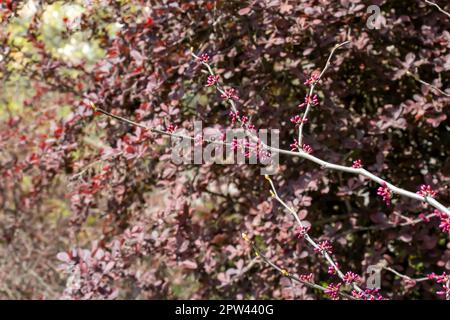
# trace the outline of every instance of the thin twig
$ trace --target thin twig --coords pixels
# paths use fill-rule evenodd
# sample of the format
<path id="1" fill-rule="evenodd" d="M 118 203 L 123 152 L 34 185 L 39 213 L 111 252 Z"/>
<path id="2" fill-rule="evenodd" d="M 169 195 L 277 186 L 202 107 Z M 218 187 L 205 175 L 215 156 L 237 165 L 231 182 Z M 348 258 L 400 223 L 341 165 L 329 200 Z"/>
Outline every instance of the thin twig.
<path id="1" fill-rule="evenodd" d="M 270 177 L 266 175 L 265 178 L 269 181 L 272 191 L 272 196 L 290 212 L 294 217 L 301 229 L 304 230 L 303 237 L 314 249 L 319 251 L 323 256 L 331 267 L 335 270 L 337 275 L 345 282 L 344 279 L 345 275 L 340 269 L 337 264 L 326 250 L 321 250 L 319 245 L 311 238 L 306 229 L 306 228 L 295 210 L 286 204 L 279 196 L 277 192 L 273 182 Z M 357 292 L 367 295 L 355 282 L 352 282 L 351 285 Z"/>
<path id="2" fill-rule="evenodd" d="M 411 219 L 408 221 L 401 223 L 398 224 L 390 223 L 386 225 L 377 225 L 366 227 L 353 227 L 352 229 L 344 231 L 333 236 L 332 239 L 338 239 L 346 235 L 362 231 L 369 231 L 384 230 L 403 227 L 409 226 L 424 222 L 425 220 L 421 218 L 416 218 L 418 219 Z M 432 213 L 425 216 L 425 219 L 430 219 L 437 216 L 437 214 L 433 213 Z"/>
<path id="3" fill-rule="evenodd" d="M 381 267 L 384 269 L 398 276 L 403 279 L 410 281 L 419 282 L 420 282 L 431 280 L 427 277 L 417 278 L 412 278 L 406 275 L 400 273 L 394 269 L 390 267 Z"/>
<path id="4" fill-rule="evenodd" d="M 299 126 L 298 137 L 298 146 L 301 150 L 302 146 L 303 132 L 304 122 L 305 124 L 310 109 L 312 104 L 312 96 L 314 92 L 315 87 L 331 64 L 331 60 L 334 53 L 337 49 L 349 43 L 350 43 L 350 41 L 346 41 L 344 42 L 336 45 L 332 50 L 323 69 L 315 82 L 311 84 L 311 85 L 307 98 L 307 103 L 305 111 L 303 115 L 302 120 Z"/>
<path id="5" fill-rule="evenodd" d="M 81 178 L 87 171 L 97 164 L 103 161 L 103 159 L 99 158 L 100 159 L 96 159 L 89 163 L 84 166 L 83 169 L 76 173 L 72 175 L 69 179 L 71 181 L 78 179 L 76 178 Z"/>
<path id="6" fill-rule="evenodd" d="M 166 131 L 152 127 L 147 126 L 117 115 L 112 114 L 104 109 L 97 107 L 93 105 L 94 112 L 96 111 L 115 119 L 143 129 L 149 131 L 163 135 L 178 138 L 194 141 L 195 137 L 187 135 Z M 209 139 L 203 139 L 204 143 L 205 142 L 221 145 L 231 146 L 231 143 Z"/>
<path id="7" fill-rule="evenodd" d="M 433 89 L 441 94 L 445 96 L 450 97 L 450 94 L 444 91 L 433 85 L 422 80 L 416 75 L 412 73 L 408 70 L 407 69 L 406 74 L 407 74 L 413 78 L 420 83 L 429 87 Z"/>
<path id="8" fill-rule="evenodd" d="M 303 284 L 314 289 L 317 289 L 325 292 L 328 289 L 324 287 L 313 282 L 306 281 L 301 279 L 290 273 L 286 270 L 278 266 L 265 256 L 253 241 L 252 242 L 244 232 L 242 235 L 243 239 L 249 243 L 257 256 L 262 258 L 262 260 L 274 269 L 281 273 L 284 276 L 298 283 Z M 356 299 L 352 296 L 347 294 L 339 291 L 339 295 L 346 298 L 354 300 Z"/>
<path id="9" fill-rule="evenodd" d="M 450 13 L 444 10 L 438 5 L 437 4 L 427 0 L 424 0 L 426 3 L 434 6 L 441 12 L 448 16 L 450 19 Z"/>
<path id="10" fill-rule="evenodd" d="M 220 289 L 236 282 L 242 278 L 255 264 L 257 260 L 257 258 L 254 258 L 248 263 L 249 264 L 242 269 L 241 269 L 239 273 L 235 276 L 228 282 L 217 287 Z"/>

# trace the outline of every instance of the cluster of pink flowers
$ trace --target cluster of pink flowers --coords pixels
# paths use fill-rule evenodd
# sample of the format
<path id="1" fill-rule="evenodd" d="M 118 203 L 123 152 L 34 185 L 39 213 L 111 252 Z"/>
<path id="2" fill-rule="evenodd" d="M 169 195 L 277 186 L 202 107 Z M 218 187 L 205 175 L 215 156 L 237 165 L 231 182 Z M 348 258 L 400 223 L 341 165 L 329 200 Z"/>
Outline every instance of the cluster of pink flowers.
<path id="1" fill-rule="evenodd" d="M 383 296 L 379 293 L 379 289 L 377 288 L 372 289 L 368 288 L 361 292 L 360 292 L 356 290 L 352 290 L 352 296 L 358 299 L 371 300 L 383 300 Z"/>
<path id="2" fill-rule="evenodd" d="M 301 150 L 309 154 L 313 152 L 313 150 L 311 146 L 307 144 L 303 144 L 302 148 L 300 149 L 297 139 L 294 139 L 294 141 L 290 146 L 291 151 L 296 151 Z"/>
<path id="3" fill-rule="evenodd" d="M 309 225 L 308 227 L 302 226 L 298 226 L 300 227 L 297 227 L 295 232 L 297 235 L 297 236 L 299 239 L 304 238 L 304 237 L 308 232 L 310 229 Z"/>
<path id="4" fill-rule="evenodd" d="M 300 280 L 308 282 L 313 282 L 313 277 L 315 276 L 311 273 L 307 274 L 301 275 L 299 277 Z"/>
<path id="5" fill-rule="evenodd" d="M 247 158 L 248 158 L 253 155 L 257 156 L 259 160 L 264 161 L 265 161 L 271 158 L 271 153 L 262 146 L 261 145 L 260 141 L 256 142 L 256 143 L 248 141 L 246 138 L 240 139 L 234 138 L 231 142 L 231 150 L 236 151 L 240 150 L 241 154 L 242 154 Z"/>
<path id="6" fill-rule="evenodd" d="M 440 218 L 440 222 L 439 227 L 443 232 L 450 233 L 450 217 L 444 213 L 443 213 L 436 209 L 434 212 Z"/>
<path id="7" fill-rule="evenodd" d="M 225 89 L 223 95 L 222 93 L 221 97 L 226 100 L 230 99 L 235 100 L 239 100 L 239 97 L 238 97 L 235 89 L 233 88 L 227 88 L 229 89 Z"/>
<path id="8" fill-rule="evenodd" d="M 430 222 L 431 220 L 427 215 L 426 213 L 420 213 L 418 216 L 419 218 L 425 222 Z"/>
<path id="9" fill-rule="evenodd" d="M 317 95 L 312 96 L 306 95 L 303 103 L 299 104 L 298 108 L 302 108 L 308 105 L 310 105 L 314 106 L 318 104 L 318 99 Z"/>
<path id="10" fill-rule="evenodd" d="M 231 148 L 234 152 L 235 151 L 239 148 L 239 142 L 237 138 L 233 138 L 233 140 L 231 142 Z"/>
<path id="11" fill-rule="evenodd" d="M 291 151 L 295 151 L 299 150 L 299 145 L 297 139 L 294 139 L 294 141 L 291 145 L 290 143 L 290 149 Z"/>
<path id="12" fill-rule="evenodd" d="M 337 273 L 337 269 L 339 269 L 340 268 L 339 263 L 335 262 L 335 266 L 331 265 L 329 265 L 328 270 L 328 274 L 333 275 Z"/>
<path id="13" fill-rule="evenodd" d="M 352 164 L 353 169 L 354 168 L 358 168 L 356 169 L 361 168 L 362 168 L 362 162 L 359 158 L 358 160 L 354 160 Z"/>
<path id="14" fill-rule="evenodd" d="M 206 53 L 204 53 L 200 55 L 199 58 L 199 59 L 201 62 L 205 62 L 205 63 L 209 61 L 210 58 L 208 54 Z"/>
<path id="15" fill-rule="evenodd" d="M 247 116 L 243 116 L 241 117 L 242 127 L 249 130 L 256 130 L 256 127 L 252 124 L 249 123 L 249 118 Z"/>
<path id="16" fill-rule="evenodd" d="M 382 197 L 383 201 L 389 206 L 391 202 L 392 194 L 392 193 L 389 188 L 388 188 L 386 183 L 382 183 L 384 184 L 378 188 L 377 193 L 378 195 Z"/>
<path id="17" fill-rule="evenodd" d="M 170 124 L 166 127 L 166 131 L 169 133 L 172 133 L 176 131 L 177 130 L 177 126 L 172 124 Z"/>
<path id="18" fill-rule="evenodd" d="M 302 118 L 300 115 L 296 115 L 290 119 L 290 122 L 297 124 L 295 125 L 297 126 L 301 124 L 301 123 L 305 123 L 309 120 L 307 118 L 303 119 Z"/>
<path id="19" fill-rule="evenodd" d="M 450 235 L 450 216 L 436 209 L 433 212 L 436 217 L 440 219 L 439 228 L 443 231 L 441 232 L 449 233 Z M 425 213 L 419 213 L 419 218 L 423 220 L 425 222 L 429 222 L 431 221 L 430 216 L 429 214 Z"/>
<path id="20" fill-rule="evenodd" d="M 327 240 L 323 240 L 325 241 L 321 241 L 315 249 L 314 247 L 314 251 L 316 252 L 327 253 L 331 254 L 332 252 L 332 247 L 329 241 Z"/>
<path id="21" fill-rule="evenodd" d="M 239 111 L 233 112 L 235 111 L 231 111 L 230 110 L 229 115 L 231 118 L 232 125 L 235 125 L 238 120 L 242 123 L 242 127 L 249 130 L 256 130 L 256 127 L 252 124 L 249 123 L 249 118 L 246 116 L 240 116 Z"/>
<path id="22" fill-rule="evenodd" d="M 432 189 L 430 185 L 422 185 L 421 184 L 420 189 L 417 193 L 419 195 L 425 197 L 432 197 L 436 196 L 437 192 L 433 190 Z"/>
<path id="23" fill-rule="evenodd" d="M 307 79 L 304 83 L 304 85 L 309 86 L 315 83 L 319 78 L 319 73 L 317 72 L 313 72 L 310 77 L 310 78 Z"/>
<path id="24" fill-rule="evenodd" d="M 443 232 L 445 232 L 450 233 L 450 217 L 446 216 L 448 217 L 444 217 L 446 218 L 441 217 L 441 221 L 439 226 Z"/>
<path id="25" fill-rule="evenodd" d="M 234 125 L 239 118 L 240 117 L 239 115 L 239 111 L 233 112 L 234 111 L 230 111 L 229 114 L 230 118 L 231 116 L 232 125 Z"/>
<path id="26" fill-rule="evenodd" d="M 309 154 L 313 152 L 313 150 L 310 145 L 306 144 L 303 144 L 302 148 L 304 152 L 308 153 Z"/>
<path id="27" fill-rule="evenodd" d="M 242 139 L 241 142 L 241 153 L 247 158 L 254 154 L 257 155 L 259 150 L 258 148 L 258 144 L 256 143 L 251 142 L 246 139 Z"/>
<path id="28" fill-rule="evenodd" d="M 219 80 L 219 76 L 217 75 L 209 75 L 207 79 L 207 82 L 206 87 L 214 86 L 218 81 Z"/>
<path id="29" fill-rule="evenodd" d="M 338 299 L 339 297 L 339 291 L 342 284 L 340 283 L 330 283 L 324 292 L 328 295 L 334 300 Z"/>
<path id="30" fill-rule="evenodd" d="M 436 292 L 438 295 L 443 295 L 450 296 L 450 288 L 448 284 L 449 284 L 450 280 L 450 275 L 448 275 L 444 272 L 440 275 L 438 275 L 434 273 L 429 274 L 428 277 L 431 280 L 436 280 L 437 283 L 442 285 L 442 289 L 441 290 Z"/>
<path id="31" fill-rule="evenodd" d="M 201 134 L 197 134 L 194 138 L 194 145 L 197 146 L 201 146 L 203 143 L 203 136 Z"/>
<path id="32" fill-rule="evenodd" d="M 350 284 L 354 282 L 359 282 L 361 280 L 360 276 L 355 273 L 351 271 L 349 271 L 344 275 L 343 280 L 346 284 Z"/>

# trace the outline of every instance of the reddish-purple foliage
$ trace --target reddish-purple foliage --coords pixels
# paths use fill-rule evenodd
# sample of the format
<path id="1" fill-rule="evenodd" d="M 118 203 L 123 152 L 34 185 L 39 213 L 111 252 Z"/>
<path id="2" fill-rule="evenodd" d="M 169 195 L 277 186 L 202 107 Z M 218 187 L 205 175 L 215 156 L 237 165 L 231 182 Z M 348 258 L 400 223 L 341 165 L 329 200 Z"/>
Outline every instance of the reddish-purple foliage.
<path id="1" fill-rule="evenodd" d="M 0 256 L 7 257 L 0 266 L 1 298 L 11 296 L 17 298 L 175 298 L 319 298 L 327 296 L 301 285 L 299 291 L 283 290 L 282 275 L 262 263 L 246 268 L 252 263 L 251 248 L 239 235 L 244 231 L 267 251 L 269 257 L 304 280 L 330 283 L 326 293 L 333 298 L 362 276 L 371 265 L 385 264 L 413 278 L 434 272 L 441 274 L 450 270 L 449 218 L 442 213 L 428 219 L 422 204 L 401 197 L 389 207 L 380 205 L 375 185 L 359 176 L 330 171 L 305 160 L 282 155 L 275 180 L 281 197 L 297 212 L 306 229 L 300 231 L 294 218 L 278 203 L 271 200 L 269 190 L 256 165 L 210 165 L 174 164 L 170 159 L 172 149 L 168 140 L 157 134 L 108 117 L 93 109 L 92 105 L 141 124 L 172 133 L 182 129 L 192 132 L 193 121 L 200 119 L 206 126 L 224 130 L 230 127 L 280 130 L 280 147 L 305 152 L 334 163 L 345 164 L 354 158 L 353 168 L 363 168 L 389 182 L 415 192 L 422 183 L 419 195 L 438 198 L 449 205 L 450 143 L 448 136 L 450 61 L 450 22 L 445 15 L 426 3 L 402 1 L 377 1 L 384 14 L 374 22 L 380 29 L 367 29 L 366 6 L 359 1 L 303 0 L 291 5 L 284 1 L 258 1 L 246 4 L 230 1 L 163 1 L 150 4 L 143 1 L 128 1 L 126 5 L 106 0 L 103 5 L 89 4 L 81 18 L 80 29 L 106 52 L 93 66 L 84 61 L 73 63 L 56 57 L 47 46 L 41 33 L 44 6 L 39 6 L 23 33 L 27 46 L 33 48 L 32 60 L 17 61 L 21 47 L 8 39 L 6 26 L 13 22 L 22 2 L 12 0 L 0 13 L 0 74 L 7 93 L 21 76 L 34 93 L 25 99 L 21 113 L 0 113 Z M 383 270 L 381 281 L 383 296 L 394 299 L 420 298 L 437 299 L 435 291 L 448 296 L 448 284 L 441 278 L 408 286 L 395 275 Z M 332 241 L 334 257 L 344 274 L 343 282 L 328 274 L 329 266 L 320 252 L 328 252 Z M 318 76 L 334 44 L 350 41 L 346 47 L 335 52 L 329 68 L 318 83 Z M 304 138 L 299 144 L 297 133 L 306 104 L 316 105 L 320 96 L 320 107 L 312 107 L 304 125 Z M 382 299 L 380 292 L 362 287 L 364 292 L 346 290 L 359 299 Z M 305 232 L 321 240 L 319 254 L 306 243 Z M 393 195 L 387 186 L 379 186 L 378 193 L 388 205 Z M 230 143 L 241 153 L 251 142 L 236 139 Z M 114 34 L 105 32 L 112 21 L 124 26 Z M 214 67 L 215 76 L 206 76 L 204 62 Z M 71 37 L 70 21 L 64 21 L 68 27 L 58 36 Z M 224 94 L 213 90 L 218 81 L 225 84 Z M 201 56 L 195 61 L 190 54 L 190 46 Z M 236 102 L 237 110 L 227 109 L 230 101 Z M 132 6 L 146 6 L 149 10 L 134 10 Z M 205 144 L 201 136 L 196 137 L 197 144 Z M 318 85 L 310 98 L 309 91 L 313 85 Z M 62 272 L 54 271 L 62 261 Z M 70 105 L 68 114 L 61 111 Z"/>

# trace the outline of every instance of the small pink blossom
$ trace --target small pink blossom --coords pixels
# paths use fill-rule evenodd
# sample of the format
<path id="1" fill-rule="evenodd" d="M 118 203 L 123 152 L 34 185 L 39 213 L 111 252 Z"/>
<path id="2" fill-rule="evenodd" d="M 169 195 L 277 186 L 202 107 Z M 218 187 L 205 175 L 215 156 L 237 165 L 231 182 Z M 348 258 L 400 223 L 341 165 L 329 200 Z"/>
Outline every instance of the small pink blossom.
<path id="1" fill-rule="evenodd" d="M 299 276 L 299 279 L 306 282 L 313 282 L 313 274 L 311 273 L 307 274 L 304 274 Z"/>
<path id="2" fill-rule="evenodd" d="M 199 58 L 199 59 L 201 62 L 205 62 L 205 63 L 209 61 L 210 58 L 208 54 L 206 53 L 204 53 L 200 55 Z"/>
<path id="3" fill-rule="evenodd" d="M 344 275 L 343 279 L 346 284 L 350 284 L 354 282 L 359 282 L 361 280 L 359 276 L 351 271 L 349 271 Z"/>
<path id="4" fill-rule="evenodd" d="M 313 84 L 317 81 L 319 77 L 319 73 L 317 72 L 313 72 L 310 77 L 310 78 L 307 79 L 304 83 L 304 85 L 309 86 Z"/>
<path id="5" fill-rule="evenodd" d="M 302 148 L 304 152 L 308 153 L 309 154 L 313 152 L 313 150 L 310 145 L 306 144 L 303 144 Z"/>
<path id="6" fill-rule="evenodd" d="M 357 299 L 362 299 L 364 294 L 363 292 L 360 292 L 356 290 L 352 290 L 352 292 L 351 292 L 353 297 Z"/>
<path id="7" fill-rule="evenodd" d="M 418 216 L 419 218 L 425 222 L 430 222 L 430 218 L 426 215 L 428 214 L 422 213 L 421 212 Z"/>
<path id="8" fill-rule="evenodd" d="M 233 112 L 234 111 L 231 111 L 230 110 L 229 115 L 231 118 L 231 119 L 233 126 L 236 122 L 236 120 L 240 118 L 239 115 L 239 111 Z"/>
<path id="9" fill-rule="evenodd" d="M 416 286 L 417 282 L 416 280 L 409 278 L 405 278 L 402 280 L 404 283 L 405 287 L 410 288 L 414 288 L 412 287 Z"/>
<path id="10" fill-rule="evenodd" d="M 433 273 L 428 274 L 427 277 L 430 281 L 431 280 L 435 279 L 437 275 L 433 272 Z"/>
<path id="11" fill-rule="evenodd" d="M 446 285 L 448 284 L 443 284 L 441 290 L 436 292 L 437 295 L 446 295 L 446 296 L 450 295 L 450 287 Z"/>
<path id="12" fill-rule="evenodd" d="M 378 195 L 382 197 L 383 201 L 389 206 L 391 202 L 392 194 L 389 188 L 387 187 L 386 183 L 382 183 L 384 184 L 378 188 L 377 193 Z"/>
<path id="13" fill-rule="evenodd" d="M 291 151 L 298 151 L 300 149 L 299 146 L 298 142 L 295 138 L 294 141 L 291 145 L 290 143 L 290 147 Z"/>
<path id="14" fill-rule="evenodd" d="M 450 280 L 450 275 L 448 275 L 444 272 L 440 275 L 438 275 L 434 273 L 428 275 L 428 278 L 431 280 L 436 280 L 436 282 L 442 286 L 441 290 L 436 292 L 436 294 L 441 295 L 446 295 L 446 296 L 450 295 L 450 286 L 449 288 L 448 283 Z"/>
<path id="15" fill-rule="evenodd" d="M 235 89 L 231 88 L 227 89 L 225 89 L 223 95 L 222 93 L 221 97 L 226 100 L 230 99 L 235 100 L 239 100 L 239 97 L 238 97 Z"/>
<path id="16" fill-rule="evenodd" d="M 361 168 L 362 168 L 362 162 L 359 158 L 358 160 L 353 161 L 352 166 L 354 168 L 358 168 L 356 169 Z"/>
<path id="17" fill-rule="evenodd" d="M 383 298 L 381 294 L 379 293 L 379 289 L 375 288 L 373 289 L 369 289 L 369 288 L 365 290 L 361 292 L 360 292 L 356 290 L 352 290 L 352 296 L 358 299 L 371 300 L 383 300 Z"/>
<path id="18" fill-rule="evenodd" d="M 434 280 L 435 278 L 437 283 L 442 283 L 446 282 L 450 280 L 450 275 L 448 275 L 444 272 L 440 275 L 436 275 L 435 273 Z"/>
<path id="19" fill-rule="evenodd" d="M 340 268 L 339 264 L 336 261 L 335 266 L 331 265 L 328 266 L 328 274 L 333 275 L 335 275 L 337 272 L 337 268 Z"/>
<path id="20" fill-rule="evenodd" d="M 242 144 L 242 154 L 246 157 L 248 158 L 249 157 L 253 154 L 257 154 L 256 146 L 257 145 L 253 143 L 246 140 L 244 140 Z"/>
<path id="21" fill-rule="evenodd" d="M 237 150 L 239 146 L 239 142 L 238 142 L 237 138 L 234 138 L 231 143 L 231 148 L 234 152 L 235 151 Z"/>
<path id="22" fill-rule="evenodd" d="M 166 127 L 166 131 L 169 133 L 174 133 L 172 132 L 176 131 L 177 128 L 178 127 L 172 124 L 170 124 Z"/>
<path id="23" fill-rule="evenodd" d="M 436 196 L 437 192 L 433 190 L 432 189 L 430 185 L 424 185 L 424 184 L 420 186 L 420 190 L 416 193 L 419 195 L 425 197 L 432 197 Z"/>
<path id="24" fill-rule="evenodd" d="M 219 80 L 219 76 L 217 75 L 209 75 L 207 79 L 207 82 L 206 87 L 214 86 L 218 81 Z"/>
<path id="25" fill-rule="evenodd" d="M 443 232 L 450 233 L 450 217 L 436 209 L 434 212 L 434 213 L 439 217 L 440 221 L 439 227 Z"/>
<path id="26" fill-rule="evenodd" d="M 305 123 L 309 120 L 307 118 L 303 119 L 302 118 L 300 115 L 296 115 L 290 119 L 290 122 L 295 123 L 297 126 L 301 124 L 301 123 Z"/>
<path id="27" fill-rule="evenodd" d="M 339 291 L 342 284 L 340 283 L 330 283 L 327 287 L 325 291 L 324 290 L 325 294 L 329 295 L 333 300 L 335 300 L 339 298 Z"/>
<path id="28" fill-rule="evenodd" d="M 314 249 L 315 252 L 318 252 L 331 254 L 332 252 L 332 247 L 328 240 L 323 240 L 325 241 L 321 241 Z"/>
<path id="29" fill-rule="evenodd" d="M 264 162 L 270 160 L 272 157 L 272 155 L 270 151 L 266 150 L 261 150 L 258 155 L 260 160 L 262 161 L 260 162 Z"/>
<path id="30" fill-rule="evenodd" d="M 201 146 L 203 143 L 203 138 L 201 134 L 197 134 L 194 138 L 194 145 L 197 146 Z"/>
<path id="31" fill-rule="evenodd" d="M 308 232 L 310 229 L 309 225 L 308 227 L 303 226 L 299 226 L 299 228 L 298 226 L 295 232 L 297 235 L 297 236 L 299 239 L 304 238 L 304 237 Z"/>
<path id="32" fill-rule="evenodd" d="M 364 292 L 366 301 L 367 300 L 383 300 L 383 296 L 380 293 L 378 288 L 372 288 L 374 289 L 366 288 Z"/>
<path id="33" fill-rule="evenodd" d="M 306 96 L 303 103 L 298 106 L 300 108 L 302 108 L 308 105 L 314 106 L 318 104 L 318 99 L 317 95 L 315 95 L 311 97 L 308 95 L 306 95 Z"/>

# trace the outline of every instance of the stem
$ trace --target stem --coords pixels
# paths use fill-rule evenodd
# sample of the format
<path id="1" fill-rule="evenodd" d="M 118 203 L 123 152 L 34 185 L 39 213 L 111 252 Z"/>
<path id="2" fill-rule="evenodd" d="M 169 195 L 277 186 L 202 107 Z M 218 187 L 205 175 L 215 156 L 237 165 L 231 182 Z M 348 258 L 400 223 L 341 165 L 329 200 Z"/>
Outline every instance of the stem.
<path id="1" fill-rule="evenodd" d="M 449 97 L 450 97 L 450 94 L 449 94 L 435 86 L 422 80 L 416 75 L 412 73 L 408 70 L 407 69 L 406 73 L 418 82 L 431 88 L 443 95 Z"/>
<path id="2" fill-rule="evenodd" d="M 332 50 L 323 69 L 320 74 L 318 78 L 311 86 L 308 95 L 308 100 L 306 108 L 302 118 L 302 121 L 299 126 L 298 139 L 298 146 L 300 150 L 302 148 L 303 130 L 304 124 L 308 114 L 311 107 L 311 98 L 314 92 L 315 87 L 331 64 L 331 60 L 334 53 L 337 49 L 349 43 L 350 43 L 350 41 L 346 41 L 344 42 L 336 45 Z"/>
<path id="3" fill-rule="evenodd" d="M 398 276 L 403 279 L 412 281 L 417 282 L 421 282 L 431 280 L 427 277 L 417 278 L 412 278 L 406 275 L 400 273 L 394 269 L 390 267 L 384 267 L 382 268 Z"/>
<path id="4" fill-rule="evenodd" d="M 448 16 L 450 19 L 450 13 L 444 10 L 438 5 L 437 4 L 427 0 L 424 0 L 426 3 L 434 6 L 441 12 Z"/>
<path id="5" fill-rule="evenodd" d="M 421 196 L 415 193 L 396 186 L 384 180 L 362 168 L 358 168 L 348 167 L 331 163 L 318 158 L 300 150 L 297 152 L 276 148 L 269 146 L 260 140 L 247 130 L 243 124 L 245 132 L 253 141 L 258 142 L 266 149 L 272 152 L 293 156 L 297 156 L 313 162 L 323 167 L 321 168 L 361 175 L 374 181 L 379 184 L 385 184 L 392 192 L 402 196 L 428 203 L 429 204 L 440 211 L 450 216 L 450 210 L 433 198 Z M 344 42 L 336 45 L 331 52 L 323 69 L 319 76 L 318 80 L 314 83 L 311 89 L 314 89 L 315 85 L 321 78 L 329 66 L 334 52 L 339 48 L 349 43 L 349 41 Z M 215 75 L 211 67 L 208 63 L 202 61 L 202 64 L 207 68 L 210 75 Z M 232 99 L 226 100 L 229 102 L 233 111 L 238 112 L 235 103 Z M 299 139 L 298 144 L 301 149 L 301 141 L 300 137 L 303 129 L 303 122 L 299 128 Z M 219 82 L 216 82 L 216 88 L 222 95 L 224 92 Z M 193 53 L 191 48 L 191 54 L 194 58 L 199 59 L 199 57 Z M 238 121 L 242 121 L 239 117 Z M 303 120 L 306 116 L 304 114 Z"/>
<path id="6" fill-rule="evenodd" d="M 292 214 L 299 225 L 304 231 L 305 229 L 304 225 L 295 210 L 287 205 L 279 196 L 277 192 L 273 182 L 270 177 L 266 175 L 265 177 L 269 182 L 272 190 L 272 194 L 275 199 L 281 204 Z M 344 273 L 340 269 L 327 251 L 323 250 L 321 252 L 324 257 L 327 261 L 329 265 L 333 267 L 337 274 L 345 283 L 344 278 Z M 304 236 L 305 240 L 315 249 L 319 249 L 319 245 L 311 238 L 307 231 L 305 231 Z M 351 285 L 355 290 L 366 295 L 367 295 L 356 283 L 352 282 Z"/>
<path id="7" fill-rule="evenodd" d="M 324 169 L 345 172 L 363 176 L 379 184 L 385 184 L 393 193 L 416 200 L 427 203 L 442 212 L 450 216 L 450 210 L 435 199 L 430 197 L 425 197 L 396 186 L 386 181 L 363 168 L 354 168 L 331 163 L 323 160 L 305 152 L 301 151 L 297 152 L 288 150 L 281 149 L 269 146 L 263 142 L 259 140 L 264 148 L 275 153 L 300 157 L 320 165 Z M 95 110 L 120 121 L 125 122 L 131 125 L 140 127 L 147 130 L 164 135 L 176 137 L 185 139 L 194 140 L 194 137 L 181 134 L 170 133 L 159 129 L 149 127 L 122 117 L 114 115 L 100 108 L 96 107 Z M 207 142 L 216 144 L 231 145 L 230 143 L 205 139 L 203 140 Z M 253 139 L 258 139 L 249 133 L 249 137 Z"/>
<path id="8" fill-rule="evenodd" d="M 255 252 L 258 257 L 261 257 L 264 262 L 279 272 L 284 276 L 298 283 L 303 284 L 311 288 L 316 289 L 324 291 L 328 289 L 313 282 L 311 282 L 302 280 L 278 266 L 265 256 L 252 240 L 251 241 L 245 233 L 242 236 L 244 240 L 248 242 L 251 246 Z M 342 292 L 338 292 L 340 296 L 350 299 L 354 300 L 356 299 L 352 296 Z"/>

